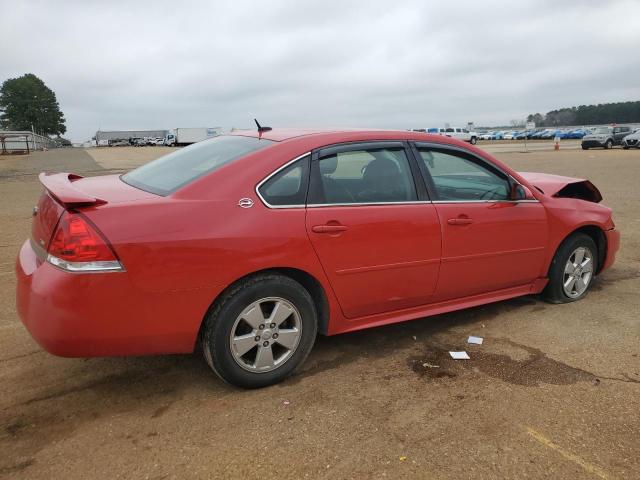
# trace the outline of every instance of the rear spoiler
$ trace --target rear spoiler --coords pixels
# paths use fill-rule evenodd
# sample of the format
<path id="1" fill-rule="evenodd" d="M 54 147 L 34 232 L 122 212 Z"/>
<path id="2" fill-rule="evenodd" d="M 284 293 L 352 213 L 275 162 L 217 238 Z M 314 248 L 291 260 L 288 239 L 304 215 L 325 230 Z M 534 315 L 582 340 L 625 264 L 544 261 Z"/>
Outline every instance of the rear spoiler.
<path id="1" fill-rule="evenodd" d="M 57 200 L 62 204 L 66 206 L 77 206 L 108 203 L 106 201 L 95 197 L 84 192 L 76 188 L 72 182 L 84 177 L 71 173 L 47 173 L 43 172 L 39 174 L 39 180 L 48 192 Z"/>

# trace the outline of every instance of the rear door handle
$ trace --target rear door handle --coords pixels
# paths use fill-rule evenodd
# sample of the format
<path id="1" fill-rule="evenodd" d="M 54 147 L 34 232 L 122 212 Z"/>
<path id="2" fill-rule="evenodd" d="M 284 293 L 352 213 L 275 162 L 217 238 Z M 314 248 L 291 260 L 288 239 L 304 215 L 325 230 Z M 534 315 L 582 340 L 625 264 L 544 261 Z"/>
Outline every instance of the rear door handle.
<path id="1" fill-rule="evenodd" d="M 312 227 L 312 231 L 316 233 L 335 233 L 342 232 L 348 229 L 347 228 L 347 227 L 343 225 L 317 225 Z"/>
<path id="2" fill-rule="evenodd" d="M 469 218 L 453 218 L 447 220 L 447 223 L 451 225 L 468 225 L 473 223 L 473 219 Z"/>

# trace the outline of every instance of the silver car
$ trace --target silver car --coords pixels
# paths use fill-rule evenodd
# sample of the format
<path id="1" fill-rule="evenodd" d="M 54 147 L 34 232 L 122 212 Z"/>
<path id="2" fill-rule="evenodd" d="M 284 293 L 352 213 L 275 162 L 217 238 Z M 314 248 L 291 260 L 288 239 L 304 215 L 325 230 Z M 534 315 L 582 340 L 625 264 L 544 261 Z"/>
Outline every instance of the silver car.
<path id="1" fill-rule="evenodd" d="M 631 128 L 624 126 L 617 126 L 615 127 L 598 127 L 590 134 L 584 136 L 581 143 L 582 149 L 586 150 L 595 147 L 601 147 L 607 149 L 611 149 L 615 145 L 621 145 L 623 138 L 631 133 Z"/>
<path id="2" fill-rule="evenodd" d="M 633 133 L 624 137 L 622 141 L 622 145 L 623 149 L 636 148 L 640 148 L 640 129 L 636 129 Z"/>

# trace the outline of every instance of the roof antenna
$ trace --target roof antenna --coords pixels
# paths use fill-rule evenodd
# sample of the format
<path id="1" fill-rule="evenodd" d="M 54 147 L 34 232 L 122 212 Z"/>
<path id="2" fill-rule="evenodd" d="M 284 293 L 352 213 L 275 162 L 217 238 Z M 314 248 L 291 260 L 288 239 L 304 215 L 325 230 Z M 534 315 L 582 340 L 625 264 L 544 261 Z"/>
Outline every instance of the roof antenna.
<path id="1" fill-rule="evenodd" d="M 254 118 L 254 120 L 258 128 L 258 132 L 260 133 L 270 131 L 272 130 L 272 128 L 267 126 L 261 126 L 258 121 L 258 120 Z"/>

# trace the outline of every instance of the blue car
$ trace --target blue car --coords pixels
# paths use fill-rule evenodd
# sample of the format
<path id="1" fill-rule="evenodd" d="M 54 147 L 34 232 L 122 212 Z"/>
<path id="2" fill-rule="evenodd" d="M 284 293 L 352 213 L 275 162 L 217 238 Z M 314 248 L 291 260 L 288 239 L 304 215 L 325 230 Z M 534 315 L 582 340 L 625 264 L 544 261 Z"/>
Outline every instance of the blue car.
<path id="1" fill-rule="evenodd" d="M 588 132 L 582 129 L 576 129 L 569 132 L 567 138 L 572 139 L 582 139 Z"/>
<path id="2" fill-rule="evenodd" d="M 542 136 L 545 132 L 546 134 L 546 130 L 541 130 L 536 132 L 535 132 L 529 137 L 532 139 L 537 139 L 541 138 L 541 134 Z"/>

